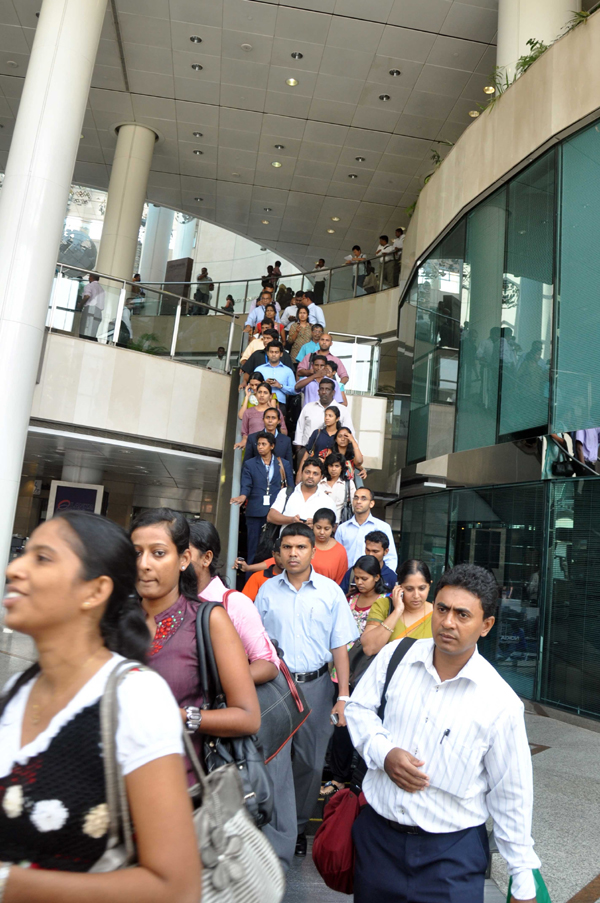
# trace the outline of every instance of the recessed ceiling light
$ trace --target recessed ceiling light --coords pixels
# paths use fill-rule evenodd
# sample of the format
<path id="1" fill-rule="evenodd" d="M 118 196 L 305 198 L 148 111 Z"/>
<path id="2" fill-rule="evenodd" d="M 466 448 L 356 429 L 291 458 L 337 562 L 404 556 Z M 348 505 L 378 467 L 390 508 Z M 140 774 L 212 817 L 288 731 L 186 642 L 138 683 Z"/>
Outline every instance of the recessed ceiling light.
<path id="1" fill-rule="evenodd" d="M 17 69 L 19 65 L 16 61 L 12 60 L 8 60 L 6 64 L 8 67 Z"/>
<path id="2" fill-rule="evenodd" d="M 201 197 L 196 197 L 194 198 L 195 202 L 202 202 L 203 200 L 203 198 Z"/>
<path id="3" fill-rule="evenodd" d="M 494 86 L 488 85 L 483 88 L 484 93 L 489 95 L 494 94 L 496 90 Z"/>
<path id="4" fill-rule="evenodd" d="M 195 63 L 196 64 L 191 64 L 191 68 L 195 71 L 200 71 L 204 68 L 203 67 L 201 64 Z"/>
<path id="5" fill-rule="evenodd" d="M 399 77 L 401 74 L 401 70 L 394 68 L 393 68 L 389 70 L 389 74 L 393 77 Z"/>
<path id="6" fill-rule="evenodd" d="M 291 58 L 298 60 L 302 59 L 304 55 L 300 52 L 292 52 L 291 54 Z"/>
<path id="7" fill-rule="evenodd" d="M 354 159 L 358 162 L 365 162 L 366 158 L 365 158 L 361 156 L 358 156 Z"/>
<path id="8" fill-rule="evenodd" d="M 194 138 L 199 138 L 203 137 L 203 133 L 202 133 L 198 131 L 195 131 L 192 133 Z"/>
<path id="9" fill-rule="evenodd" d="M 240 173 L 238 172 L 232 172 L 232 177 L 239 177 L 240 175 Z"/>
<path id="10" fill-rule="evenodd" d="M 358 175 L 353 173 L 351 173 L 347 176 L 351 179 L 357 179 L 358 177 Z"/>
<path id="11" fill-rule="evenodd" d="M 202 42 L 202 38 L 200 36 L 196 35 L 192 35 L 191 37 L 190 35 L 190 41 L 195 44 L 198 44 Z"/>
<path id="12" fill-rule="evenodd" d="M 268 213 L 272 212 L 272 208 L 268 207 L 264 207 L 263 210 Z"/>
<path id="13" fill-rule="evenodd" d="M 472 118 L 476 118 L 479 117 L 480 113 L 479 111 L 475 110 L 471 110 L 468 115 Z"/>
<path id="14" fill-rule="evenodd" d="M 334 216 L 330 219 L 334 222 L 338 222 L 340 221 L 340 217 Z"/>
<path id="15" fill-rule="evenodd" d="M 335 232 L 335 230 L 333 229 L 327 229 L 327 233 L 332 234 L 336 233 Z"/>
<path id="16" fill-rule="evenodd" d="M 386 102 L 390 100 L 391 99 L 390 95 L 386 94 L 381 94 L 380 96 L 379 94 L 379 99 L 384 102 Z"/>
<path id="17" fill-rule="evenodd" d="M 274 147 L 275 149 L 280 150 L 285 149 L 285 146 L 281 144 L 278 144 L 274 145 Z"/>
<path id="18" fill-rule="evenodd" d="M 282 166 L 281 162 L 277 161 L 273 161 L 271 165 L 276 168 L 280 168 Z"/>
<path id="19" fill-rule="evenodd" d="M 265 219 L 263 219 L 262 222 L 262 224 L 267 225 L 269 224 L 269 220 Z"/>
<path id="20" fill-rule="evenodd" d="M 193 155 L 202 155 L 203 153 L 204 152 L 198 149 L 194 149 L 193 153 L 195 154 Z"/>
<path id="21" fill-rule="evenodd" d="M 289 78 L 287 79 L 286 80 L 286 84 L 293 87 L 298 85 L 298 80 L 294 78 Z"/>
<path id="22" fill-rule="evenodd" d="M 253 49 L 253 45 L 249 43 L 244 43 L 240 45 L 242 50 L 246 51 L 244 52 L 249 52 Z"/>

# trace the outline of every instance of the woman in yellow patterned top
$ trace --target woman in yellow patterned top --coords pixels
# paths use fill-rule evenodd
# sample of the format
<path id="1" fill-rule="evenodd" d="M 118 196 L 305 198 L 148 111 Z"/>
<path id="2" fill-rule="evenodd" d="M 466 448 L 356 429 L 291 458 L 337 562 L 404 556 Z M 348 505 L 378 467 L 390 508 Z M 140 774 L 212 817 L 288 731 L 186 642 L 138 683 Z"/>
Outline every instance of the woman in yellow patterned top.
<path id="1" fill-rule="evenodd" d="M 431 617 L 433 606 L 427 600 L 432 582 L 429 569 L 424 562 L 417 560 L 406 560 L 398 571 L 398 583 L 392 591 L 391 596 L 378 599 L 371 607 L 361 641 L 364 652 L 369 655 L 377 654 L 388 642 L 409 636 L 417 639 L 432 638 Z"/>

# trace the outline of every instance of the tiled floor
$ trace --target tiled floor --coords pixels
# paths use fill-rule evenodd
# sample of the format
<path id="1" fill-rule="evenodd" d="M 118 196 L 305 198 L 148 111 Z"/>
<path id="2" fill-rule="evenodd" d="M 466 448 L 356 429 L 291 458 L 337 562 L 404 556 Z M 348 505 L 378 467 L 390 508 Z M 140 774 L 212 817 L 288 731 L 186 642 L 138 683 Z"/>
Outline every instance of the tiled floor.
<path id="1" fill-rule="evenodd" d="M 533 757 L 535 799 L 533 833 L 536 843 L 536 850 L 542 862 L 542 871 L 550 892 L 552 903 L 596 903 L 600 898 L 600 732 L 528 712 L 526 719 Z M 295 860 L 288 876 L 288 887 L 284 903 L 337 903 L 351 898 L 326 889 L 312 862 L 310 850 L 306 858 Z M 11 674 L 24 670 L 34 658 L 33 644 L 28 638 L 6 630 L 0 622 L 0 688 Z M 497 853 L 493 858 L 492 876 L 496 883 L 487 881 L 485 903 L 503 903 L 506 899 L 507 879 L 505 865 Z"/>

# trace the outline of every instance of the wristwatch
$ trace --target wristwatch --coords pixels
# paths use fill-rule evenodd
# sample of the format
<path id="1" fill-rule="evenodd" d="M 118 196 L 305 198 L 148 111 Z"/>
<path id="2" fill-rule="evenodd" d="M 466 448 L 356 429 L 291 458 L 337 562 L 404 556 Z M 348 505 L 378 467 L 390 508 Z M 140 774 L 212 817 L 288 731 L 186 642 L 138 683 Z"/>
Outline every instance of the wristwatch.
<path id="1" fill-rule="evenodd" d="M 185 723 L 188 733 L 195 733 L 198 729 L 202 720 L 202 712 L 198 707 L 192 706 L 188 706 L 183 708 L 186 714 L 186 721 Z"/>
<path id="2" fill-rule="evenodd" d="M 337 701 L 341 701 L 345 703 L 348 703 L 350 700 L 350 696 L 345 696 L 341 695 L 343 696 L 338 696 L 338 697 Z"/>

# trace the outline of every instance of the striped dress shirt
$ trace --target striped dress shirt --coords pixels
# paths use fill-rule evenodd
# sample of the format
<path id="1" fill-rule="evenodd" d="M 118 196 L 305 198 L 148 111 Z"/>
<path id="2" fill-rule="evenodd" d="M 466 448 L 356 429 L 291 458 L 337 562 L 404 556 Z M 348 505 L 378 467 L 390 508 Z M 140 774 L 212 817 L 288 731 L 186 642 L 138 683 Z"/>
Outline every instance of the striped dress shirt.
<path id="1" fill-rule="evenodd" d="M 387 691 L 387 704 L 383 724 L 377 715 L 389 661 L 397 643 L 385 646 L 358 685 L 344 712 L 353 743 L 369 768 L 362 787 L 368 802 L 382 817 L 438 834 L 480 825 L 492 815 L 497 845 L 513 878 L 513 897 L 524 900 L 536 897 L 532 869 L 541 865 L 533 849 L 531 830 L 533 799 L 531 757 L 525 729 L 522 702 L 498 673 L 476 650 L 457 677 L 442 682 L 433 664 L 434 640 L 418 640 L 408 651 L 393 676 Z M 410 794 L 393 783 L 384 770 L 385 757 L 394 747 L 405 750 L 426 763 L 421 769 L 429 778 L 428 789 Z"/>

